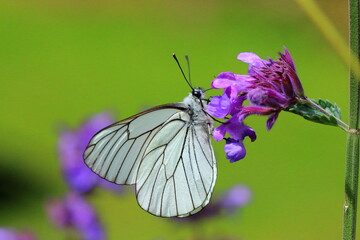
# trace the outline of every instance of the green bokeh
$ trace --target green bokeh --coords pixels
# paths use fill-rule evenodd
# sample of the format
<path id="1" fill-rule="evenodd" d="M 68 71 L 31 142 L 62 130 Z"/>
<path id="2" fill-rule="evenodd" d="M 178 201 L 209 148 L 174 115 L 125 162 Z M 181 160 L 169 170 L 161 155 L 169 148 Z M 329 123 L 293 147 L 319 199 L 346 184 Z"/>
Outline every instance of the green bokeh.
<path id="1" fill-rule="evenodd" d="M 119 120 L 134 114 L 144 107 L 180 101 L 190 92 L 171 56 L 174 51 L 179 56 L 190 54 L 193 84 L 208 88 L 214 76 L 223 71 L 231 71 L 245 74 L 247 65 L 235 59 L 240 51 L 254 51 L 262 57 L 274 57 L 285 45 L 292 53 L 307 96 L 328 99 L 338 104 L 347 119 L 347 69 L 312 23 L 293 1 L 215 1 L 142 0 L 136 1 L 44 1 L 40 0 L 22 1 L 1 1 L 0 11 L 0 145 L 0 188 L 12 197 L 0 195 L 0 226 L 31 229 L 42 239 L 65 239 L 64 235 L 49 224 L 44 209 L 44 201 L 50 197 L 59 197 L 65 194 L 67 189 L 61 178 L 56 148 L 58 133 L 65 124 L 76 128 L 89 116 L 104 110 L 116 111 Z M 214 193 L 214 197 L 234 184 L 243 183 L 250 187 L 254 195 L 251 204 L 234 217 L 213 219 L 196 226 L 180 225 L 168 220 L 154 217 L 139 208 L 132 193 L 120 198 L 101 190 L 91 200 L 97 207 L 110 239 L 188 239 L 194 234 L 234 236 L 252 240 L 292 239 L 340 239 L 341 235 L 344 175 L 345 134 L 339 129 L 310 122 L 289 113 L 282 113 L 271 132 L 265 131 L 265 117 L 250 117 L 247 121 L 257 132 L 258 138 L 253 144 L 246 140 L 248 155 L 244 160 L 231 164 L 225 159 L 222 142 L 214 142 L 218 164 L 218 178 Z M 345 26 L 346 2 L 329 1 L 328 13 L 343 33 Z"/>

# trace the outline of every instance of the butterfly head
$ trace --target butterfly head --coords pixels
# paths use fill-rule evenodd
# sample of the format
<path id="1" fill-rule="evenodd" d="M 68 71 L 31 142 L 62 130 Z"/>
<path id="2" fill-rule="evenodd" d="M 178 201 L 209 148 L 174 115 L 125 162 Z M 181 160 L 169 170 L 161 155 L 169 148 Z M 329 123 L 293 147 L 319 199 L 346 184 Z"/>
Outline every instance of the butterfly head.
<path id="1" fill-rule="evenodd" d="M 205 104 L 206 106 L 205 97 L 205 93 L 204 89 L 200 88 L 193 88 L 191 92 L 189 94 L 184 100 L 184 103 L 188 104 L 193 109 L 198 109 L 196 108 L 203 109 L 204 107 Z"/>
<path id="2" fill-rule="evenodd" d="M 193 88 L 192 92 L 192 96 L 196 98 L 201 100 L 204 99 L 205 95 L 204 92 L 205 92 L 203 88 Z"/>

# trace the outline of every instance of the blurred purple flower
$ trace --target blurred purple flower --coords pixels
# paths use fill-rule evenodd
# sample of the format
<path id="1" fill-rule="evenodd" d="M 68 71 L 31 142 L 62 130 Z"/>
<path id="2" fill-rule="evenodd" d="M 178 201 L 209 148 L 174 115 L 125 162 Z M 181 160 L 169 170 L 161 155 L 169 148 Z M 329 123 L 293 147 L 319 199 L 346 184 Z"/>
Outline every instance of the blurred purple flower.
<path id="1" fill-rule="evenodd" d="M 37 239 L 32 233 L 27 231 L 19 232 L 18 232 L 14 230 L 13 229 L 0 227 L 0 240 L 35 240 Z"/>
<path id="2" fill-rule="evenodd" d="M 88 168 L 84 162 L 83 157 L 83 153 L 92 136 L 96 134 L 101 129 L 113 123 L 114 121 L 107 113 L 102 113 L 92 117 L 78 129 L 72 131 L 66 130 L 61 133 L 58 144 L 58 148 L 63 174 L 65 180 L 72 190 L 82 194 L 92 190 L 95 186 L 99 185 L 114 191 L 118 191 L 122 188 L 120 186 L 109 182 L 99 177 Z"/>
<path id="3" fill-rule="evenodd" d="M 88 204 L 82 196 L 76 193 L 70 193 L 63 199 L 51 200 L 47 202 L 46 207 L 47 212 L 49 217 L 52 221 L 57 227 L 62 229 L 67 228 L 73 228 L 81 235 L 83 240 L 101 240 L 105 239 L 104 231 L 98 219 L 97 215 L 95 211 L 90 204 Z"/>
<path id="4" fill-rule="evenodd" d="M 230 162 L 234 162 L 244 158 L 246 152 L 242 142 L 247 135 L 253 142 L 256 138 L 254 130 L 242 123 L 246 117 L 250 115 L 265 115 L 269 116 L 265 127 L 270 130 L 276 121 L 280 112 L 301 99 L 305 98 L 304 92 L 300 81 L 296 73 L 295 66 L 291 56 L 287 49 L 284 47 L 284 54 L 280 52 L 277 60 L 268 59 L 264 60 L 255 54 L 249 52 L 239 53 L 237 59 L 249 64 L 248 75 L 239 75 L 229 72 L 220 73 L 212 82 L 212 87 L 216 89 L 224 89 L 223 95 L 213 97 L 208 106 L 208 113 L 215 117 L 227 119 L 228 114 L 232 117 L 214 130 L 214 139 L 218 141 L 222 139 L 226 132 L 232 137 L 227 139 L 225 149 L 226 155 Z M 245 100 L 249 101 L 250 105 L 242 106 Z"/>
<path id="5" fill-rule="evenodd" d="M 233 187 L 226 192 L 220 200 L 219 203 L 221 206 L 229 212 L 231 212 L 241 207 L 246 205 L 250 202 L 251 198 L 251 192 L 249 188 L 244 185 L 240 184 L 238 184 Z"/>
<path id="6" fill-rule="evenodd" d="M 249 188 L 244 185 L 239 184 L 234 186 L 227 191 L 217 200 L 212 200 L 204 209 L 192 216 L 185 218 L 176 218 L 176 220 L 183 221 L 196 221 L 206 219 L 217 216 L 220 216 L 224 214 L 232 214 L 242 207 L 246 206 L 250 202 L 251 198 L 251 192 Z"/>

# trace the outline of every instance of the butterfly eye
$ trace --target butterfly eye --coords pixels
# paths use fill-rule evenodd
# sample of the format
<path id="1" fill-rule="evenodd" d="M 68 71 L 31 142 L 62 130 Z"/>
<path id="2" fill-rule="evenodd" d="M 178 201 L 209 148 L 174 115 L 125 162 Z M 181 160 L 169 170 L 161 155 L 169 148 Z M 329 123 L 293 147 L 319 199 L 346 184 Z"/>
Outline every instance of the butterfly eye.
<path id="1" fill-rule="evenodd" d="M 202 95 L 201 91 L 194 89 L 192 94 L 194 94 L 192 95 L 200 99 L 202 96 Z"/>

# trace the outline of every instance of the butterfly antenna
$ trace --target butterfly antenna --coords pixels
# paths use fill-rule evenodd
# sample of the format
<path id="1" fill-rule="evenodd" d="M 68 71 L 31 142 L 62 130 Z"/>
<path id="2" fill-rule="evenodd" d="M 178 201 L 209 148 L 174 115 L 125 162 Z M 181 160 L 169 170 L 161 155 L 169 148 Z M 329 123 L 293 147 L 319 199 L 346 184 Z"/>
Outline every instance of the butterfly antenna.
<path id="1" fill-rule="evenodd" d="M 187 62 L 188 70 L 188 78 L 191 85 L 192 85 L 191 77 L 190 70 L 190 61 L 188 55 L 185 55 L 185 58 Z"/>
<path id="2" fill-rule="evenodd" d="M 206 92 L 213 89 L 214 88 L 210 88 L 205 90 L 203 91 Z"/>
<path id="3" fill-rule="evenodd" d="M 192 90 L 194 90 L 194 89 L 191 84 L 191 82 L 189 82 L 189 81 L 186 77 L 182 68 L 175 54 L 173 54 L 173 57 L 177 63 L 179 68 L 180 68 L 182 74 L 184 78 Z"/>

